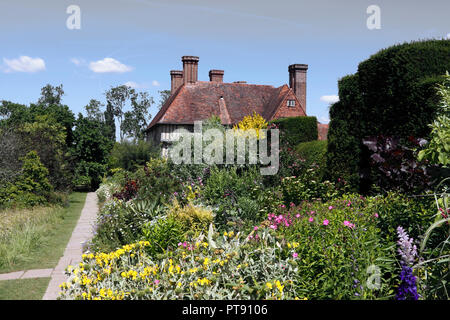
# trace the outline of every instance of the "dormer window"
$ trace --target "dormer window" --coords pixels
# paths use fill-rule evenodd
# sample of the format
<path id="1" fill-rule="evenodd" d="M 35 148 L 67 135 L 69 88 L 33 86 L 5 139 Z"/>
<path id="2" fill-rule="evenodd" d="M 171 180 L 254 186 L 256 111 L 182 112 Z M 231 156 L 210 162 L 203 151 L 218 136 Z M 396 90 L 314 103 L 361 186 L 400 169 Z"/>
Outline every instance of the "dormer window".
<path id="1" fill-rule="evenodd" d="M 295 100 L 287 100 L 287 106 L 290 107 L 295 107 Z"/>

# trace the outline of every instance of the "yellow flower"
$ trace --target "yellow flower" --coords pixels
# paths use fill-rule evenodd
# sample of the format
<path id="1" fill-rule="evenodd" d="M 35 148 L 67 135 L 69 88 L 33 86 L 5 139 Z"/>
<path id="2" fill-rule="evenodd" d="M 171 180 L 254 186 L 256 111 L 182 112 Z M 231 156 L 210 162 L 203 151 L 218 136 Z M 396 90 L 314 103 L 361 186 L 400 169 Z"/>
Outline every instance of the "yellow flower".
<path id="1" fill-rule="evenodd" d="M 271 283 L 269 282 L 267 282 L 266 285 L 267 288 L 271 290 L 273 287 Z"/>

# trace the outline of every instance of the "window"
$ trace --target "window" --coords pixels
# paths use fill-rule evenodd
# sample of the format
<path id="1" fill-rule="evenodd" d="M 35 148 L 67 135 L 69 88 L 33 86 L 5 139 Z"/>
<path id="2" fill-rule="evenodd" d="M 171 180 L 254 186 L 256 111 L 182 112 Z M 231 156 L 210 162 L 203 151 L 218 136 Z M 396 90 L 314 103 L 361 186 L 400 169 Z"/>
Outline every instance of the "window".
<path id="1" fill-rule="evenodd" d="M 295 107 L 295 100 L 288 100 L 287 102 L 287 106 L 290 107 Z"/>

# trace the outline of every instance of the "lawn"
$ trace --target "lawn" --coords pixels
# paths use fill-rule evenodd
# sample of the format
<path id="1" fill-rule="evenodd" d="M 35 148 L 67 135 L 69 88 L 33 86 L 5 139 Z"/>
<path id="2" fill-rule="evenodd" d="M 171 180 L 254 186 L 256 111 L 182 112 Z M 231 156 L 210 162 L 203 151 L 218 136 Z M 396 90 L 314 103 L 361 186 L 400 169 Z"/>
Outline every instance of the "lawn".
<path id="1" fill-rule="evenodd" d="M 46 278 L 24 279 L 0 281 L 0 300 L 41 300 L 44 294 L 50 280 L 50 278 Z"/>
<path id="2" fill-rule="evenodd" d="M 80 216 L 86 197 L 86 193 L 80 193 L 74 192 L 69 197 L 69 205 L 65 207 L 56 206 L 42 207 L 26 210 L 7 211 L 0 213 L 0 273 L 6 273 L 15 271 L 35 269 L 52 268 L 56 266 L 70 238 L 72 232 Z"/>

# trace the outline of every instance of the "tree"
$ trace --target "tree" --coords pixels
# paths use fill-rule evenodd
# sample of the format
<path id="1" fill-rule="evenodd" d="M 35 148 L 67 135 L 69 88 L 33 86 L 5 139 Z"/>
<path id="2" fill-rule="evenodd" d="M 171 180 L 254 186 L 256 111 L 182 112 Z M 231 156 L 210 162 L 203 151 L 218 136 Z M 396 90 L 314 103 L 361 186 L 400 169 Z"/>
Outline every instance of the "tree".
<path id="1" fill-rule="evenodd" d="M 87 118 L 91 120 L 96 120 L 102 122 L 104 122 L 105 118 L 105 115 L 101 112 L 101 108 L 104 106 L 100 101 L 93 99 L 91 99 L 88 105 L 84 106 L 87 114 Z"/>
<path id="2" fill-rule="evenodd" d="M 49 177 L 51 184 L 58 189 L 62 189 L 68 186 L 70 182 L 68 180 L 68 170 L 65 153 L 66 149 L 66 136 L 64 127 L 60 124 L 50 115 L 40 115 L 35 117 L 35 121 L 26 123 L 17 131 L 21 134 L 21 138 L 28 151 L 35 150 L 39 156 L 40 160 L 49 171 Z"/>
<path id="3" fill-rule="evenodd" d="M 148 123 L 147 119 L 150 120 L 149 114 L 149 110 L 150 106 L 154 103 L 153 98 L 148 96 L 147 92 L 141 92 L 137 94 L 133 94 L 131 98 L 131 102 L 132 110 L 124 113 L 124 119 L 122 123 L 121 130 L 124 135 L 128 135 L 136 139 L 142 139 L 144 136 L 144 129 L 147 127 Z"/>
<path id="4" fill-rule="evenodd" d="M 113 87 L 108 91 L 106 92 L 107 104 L 107 113 L 105 113 L 105 118 L 111 128 L 113 128 L 113 116 L 118 119 L 120 139 L 122 141 L 126 135 L 130 135 L 134 138 L 138 138 L 142 137 L 142 131 L 147 124 L 148 110 L 154 102 L 152 97 L 149 97 L 147 93 L 138 93 L 133 89 L 125 85 Z M 125 111 L 128 102 L 130 100 L 131 110 Z"/>
<path id="5" fill-rule="evenodd" d="M 53 105 L 60 105 L 61 103 L 61 98 L 64 94 L 63 86 L 62 84 L 58 86 L 55 87 L 49 84 L 48 84 L 41 89 L 41 96 L 38 101 L 37 104 L 46 106 Z"/>
<path id="6" fill-rule="evenodd" d="M 163 91 L 158 91 L 159 95 L 160 93 L 160 100 L 158 105 L 158 109 L 161 109 L 163 105 L 164 105 L 171 95 L 171 91 L 169 90 L 161 90 Z"/>
<path id="7" fill-rule="evenodd" d="M 108 101 L 107 105 L 106 110 L 104 114 L 105 123 L 108 129 L 107 136 L 113 142 L 117 141 L 116 140 L 116 127 L 115 122 L 114 109 L 112 105 Z"/>
<path id="8" fill-rule="evenodd" d="M 124 109 L 128 100 L 131 96 L 135 94 L 135 90 L 125 85 L 120 85 L 122 86 L 113 87 L 108 91 L 106 93 L 107 104 L 111 107 L 112 114 L 116 117 L 119 123 L 120 132 L 120 140 L 123 140 L 124 134 L 122 130 L 122 123 L 124 115 Z"/>
<path id="9" fill-rule="evenodd" d="M 74 169 L 75 174 L 73 183 L 76 187 L 82 185 L 92 190 L 97 189 L 106 170 L 106 165 L 108 157 L 113 145 L 113 142 L 108 135 L 110 134 L 108 125 L 104 122 L 98 120 L 85 117 L 80 113 L 76 122 L 76 126 L 74 132 L 74 145 L 71 152 L 76 161 L 76 165 Z"/>

